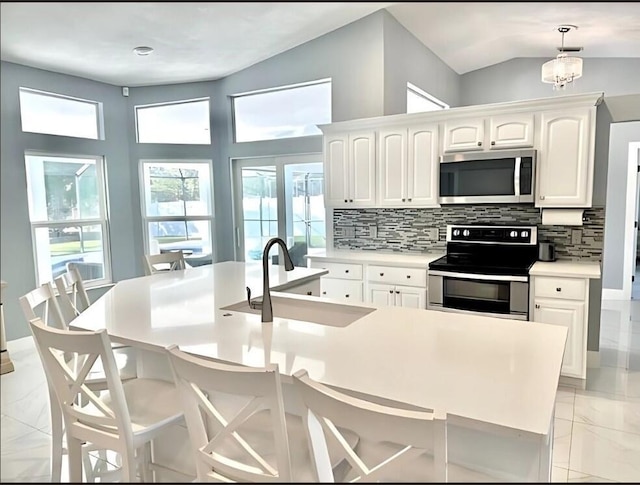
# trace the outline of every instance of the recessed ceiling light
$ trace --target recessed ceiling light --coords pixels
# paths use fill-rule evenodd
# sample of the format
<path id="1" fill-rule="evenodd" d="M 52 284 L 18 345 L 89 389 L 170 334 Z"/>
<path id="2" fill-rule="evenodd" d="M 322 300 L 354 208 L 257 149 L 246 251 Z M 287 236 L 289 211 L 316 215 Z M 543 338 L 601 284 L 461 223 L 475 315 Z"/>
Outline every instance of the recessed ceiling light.
<path id="1" fill-rule="evenodd" d="M 152 47 L 144 46 L 138 46 L 133 49 L 133 52 L 139 56 L 147 56 L 151 54 L 154 50 Z"/>

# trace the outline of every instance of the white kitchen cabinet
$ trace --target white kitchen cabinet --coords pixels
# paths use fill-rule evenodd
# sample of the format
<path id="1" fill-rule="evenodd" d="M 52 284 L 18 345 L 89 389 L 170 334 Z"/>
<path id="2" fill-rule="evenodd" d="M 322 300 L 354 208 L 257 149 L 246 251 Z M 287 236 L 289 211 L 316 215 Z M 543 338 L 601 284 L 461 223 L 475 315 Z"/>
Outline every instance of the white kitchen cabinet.
<path id="1" fill-rule="evenodd" d="M 475 151 L 522 148 L 530 148 L 534 146 L 535 118 L 534 113 L 515 113 L 511 114 L 497 115 L 481 118 L 474 118 L 470 119 L 445 121 L 444 136 L 444 152 Z M 488 131 L 484 129 L 488 126 Z"/>
<path id="2" fill-rule="evenodd" d="M 444 124 L 444 135 L 443 152 L 467 151 L 480 150 L 484 150 L 485 128 L 485 122 L 484 118 L 473 118 L 475 119 L 457 120 L 447 120 Z"/>
<path id="3" fill-rule="evenodd" d="M 412 206 L 431 207 L 438 206 L 437 200 L 438 192 L 438 127 L 435 123 L 431 125 L 391 128 L 379 130 L 378 138 L 378 205 L 384 207 L 399 207 Z"/>
<path id="4" fill-rule="evenodd" d="M 568 278 L 545 276 L 536 276 L 532 278 L 533 290 L 533 308 L 531 320 L 538 322 L 564 326 L 568 328 L 568 333 L 562 367 L 561 375 L 581 379 L 586 379 L 586 357 L 588 313 L 588 280 L 580 278 Z"/>
<path id="5" fill-rule="evenodd" d="M 422 309 L 426 309 L 426 289 L 422 288 L 374 283 L 368 283 L 368 301 L 376 305 L 385 306 L 396 306 Z"/>
<path id="6" fill-rule="evenodd" d="M 541 133 L 540 148 L 538 152 L 535 207 L 590 207 L 592 203 L 595 124 L 595 107 L 552 111 L 546 111 L 541 114 Z"/>
<path id="7" fill-rule="evenodd" d="M 367 207 L 372 206 L 376 203 L 375 180 L 375 131 L 368 131 L 327 135 L 324 139 L 325 203 L 326 207 Z"/>
<path id="8" fill-rule="evenodd" d="M 319 259 L 309 258 L 308 267 L 315 268 L 326 269 L 330 273 L 320 278 L 320 296 L 323 297 L 348 301 L 363 302 L 363 264 L 343 262 L 330 262 Z"/>
<path id="9" fill-rule="evenodd" d="M 391 306 L 399 306 L 426 309 L 427 281 L 427 273 L 426 269 L 369 264 L 366 268 L 367 290 L 368 301 L 377 304 Z"/>

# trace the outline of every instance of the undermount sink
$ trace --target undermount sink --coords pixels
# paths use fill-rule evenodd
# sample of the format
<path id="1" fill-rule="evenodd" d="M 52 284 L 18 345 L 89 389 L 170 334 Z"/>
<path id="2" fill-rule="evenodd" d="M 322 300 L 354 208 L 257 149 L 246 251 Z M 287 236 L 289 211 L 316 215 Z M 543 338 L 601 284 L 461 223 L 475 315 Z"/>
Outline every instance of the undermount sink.
<path id="1" fill-rule="evenodd" d="M 345 327 L 357 320 L 376 310 L 375 308 L 363 307 L 337 303 L 331 303 L 317 300 L 290 298 L 272 295 L 271 298 L 274 317 L 311 322 L 334 327 Z M 248 302 L 245 300 L 222 308 L 220 310 L 235 311 L 260 315 L 261 311 L 259 308 L 254 309 L 250 307 Z"/>

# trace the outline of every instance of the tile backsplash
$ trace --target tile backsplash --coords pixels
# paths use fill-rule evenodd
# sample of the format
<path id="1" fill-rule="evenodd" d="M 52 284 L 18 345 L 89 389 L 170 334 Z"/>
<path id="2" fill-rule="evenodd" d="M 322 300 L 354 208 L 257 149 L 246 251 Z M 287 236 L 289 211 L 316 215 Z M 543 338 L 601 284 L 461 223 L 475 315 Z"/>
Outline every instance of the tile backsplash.
<path id="1" fill-rule="evenodd" d="M 601 261 L 604 236 L 604 208 L 585 209 L 583 226 L 559 226 L 541 225 L 541 211 L 531 205 L 456 205 L 437 208 L 414 208 L 390 209 L 382 208 L 360 209 L 335 209 L 333 214 L 334 244 L 335 249 L 355 249 L 411 252 L 446 251 L 446 226 L 452 224 L 521 224 L 538 226 L 538 240 L 555 242 L 557 259 Z M 572 233 L 575 229 L 581 231 L 580 243 L 572 243 Z"/>

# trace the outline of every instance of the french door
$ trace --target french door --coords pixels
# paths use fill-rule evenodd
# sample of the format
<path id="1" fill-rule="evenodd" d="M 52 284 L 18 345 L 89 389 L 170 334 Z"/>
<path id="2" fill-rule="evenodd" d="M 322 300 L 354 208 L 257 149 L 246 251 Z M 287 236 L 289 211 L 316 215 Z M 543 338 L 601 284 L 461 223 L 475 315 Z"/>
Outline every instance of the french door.
<path id="1" fill-rule="evenodd" d="M 241 159 L 233 161 L 235 239 L 236 260 L 243 261 L 261 260 L 264 246 L 270 238 L 279 237 L 285 241 L 295 266 L 306 266 L 305 255 L 310 251 L 326 248 L 325 213 L 323 191 L 323 167 L 321 154 L 288 156 Z M 271 255 L 278 255 L 277 246 L 272 249 Z"/>

